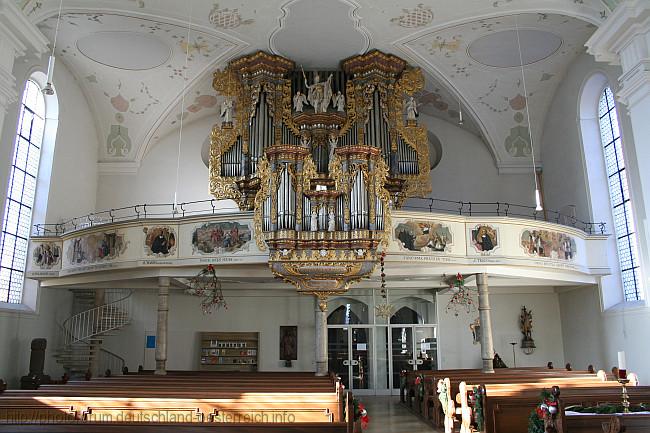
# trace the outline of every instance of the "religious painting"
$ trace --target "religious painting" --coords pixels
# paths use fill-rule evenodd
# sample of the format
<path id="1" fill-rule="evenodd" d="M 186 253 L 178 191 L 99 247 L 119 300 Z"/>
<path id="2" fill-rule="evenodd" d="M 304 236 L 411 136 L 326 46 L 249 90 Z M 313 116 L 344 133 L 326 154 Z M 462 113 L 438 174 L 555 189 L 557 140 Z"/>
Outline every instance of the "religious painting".
<path id="1" fill-rule="evenodd" d="M 58 244 L 50 242 L 38 244 L 34 249 L 33 254 L 33 264 L 40 269 L 51 269 L 59 265 L 61 256 L 61 250 Z"/>
<path id="2" fill-rule="evenodd" d="M 494 250 L 498 245 L 497 229 L 491 226 L 487 225 L 478 225 L 473 229 L 471 231 L 471 238 L 473 246 L 475 247 L 477 251 L 486 253 Z"/>
<path id="3" fill-rule="evenodd" d="M 521 236 L 521 245 L 527 254 L 533 256 L 564 260 L 571 260 L 575 258 L 576 252 L 576 245 L 575 241 L 571 236 L 561 233 L 544 230 L 538 230 L 533 229 L 529 230 L 524 230 Z"/>
<path id="4" fill-rule="evenodd" d="M 144 227 L 143 230 L 145 234 L 145 254 L 148 256 L 166 257 L 175 253 L 176 249 L 176 235 L 173 228 L 166 226 L 157 226 L 153 227 Z"/>
<path id="5" fill-rule="evenodd" d="M 193 254 L 214 254 L 231 253 L 241 250 L 251 239 L 251 232 L 249 226 L 240 224 L 236 222 L 220 222 L 216 223 L 207 223 L 202 225 L 194 230 L 192 237 Z"/>
<path id="6" fill-rule="evenodd" d="M 279 349 L 280 359 L 285 361 L 289 361 L 290 366 L 290 361 L 298 359 L 297 354 L 297 326 L 280 326 L 280 344 Z"/>
<path id="7" fill-rule="evenodd" d="M 116 232 L 105 232 L 101 233 L 95 233 L 72 239 L 67 250 L 67 258 L 70 264 L 74 265 L 81 264 L 90 264 L 114 259 L 123 253 L 127 247 L 127 243 L 124 239 L 124 235 Z"/>
<path id="8" fill-rule="evenodd" d="M 450 229 L 441 223 L 432 221 L 415 221 L 411 220 L 400 224 L 395 229 L 394 237 L 400 242 L 402 247 L 410 251 L 427 252 L 442 252 L 447 251 L 452 243 L 452 235 Z"/>

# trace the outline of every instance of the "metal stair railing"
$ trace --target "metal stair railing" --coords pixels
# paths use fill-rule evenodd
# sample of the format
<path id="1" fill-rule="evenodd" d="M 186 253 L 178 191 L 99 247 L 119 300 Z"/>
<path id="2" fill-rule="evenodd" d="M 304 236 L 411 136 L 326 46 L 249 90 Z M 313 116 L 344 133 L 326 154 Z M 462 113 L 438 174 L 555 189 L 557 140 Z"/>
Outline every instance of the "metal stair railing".
<path id="1" fill-rule="evenodd" d="M 129 290 L 126 294 L 122 293 L 107 293 L 109 301 L 102 305 L 81 312 L 70 317 L 63 322 L 62 326 L 64 330 L 64 346 L 68 346 L 74 343 L 82 341 L 87 342 L 93 337 L 97 336 L 122 327 L 129 323 L 131 319 L 131 297 L 134 290 Z"/>

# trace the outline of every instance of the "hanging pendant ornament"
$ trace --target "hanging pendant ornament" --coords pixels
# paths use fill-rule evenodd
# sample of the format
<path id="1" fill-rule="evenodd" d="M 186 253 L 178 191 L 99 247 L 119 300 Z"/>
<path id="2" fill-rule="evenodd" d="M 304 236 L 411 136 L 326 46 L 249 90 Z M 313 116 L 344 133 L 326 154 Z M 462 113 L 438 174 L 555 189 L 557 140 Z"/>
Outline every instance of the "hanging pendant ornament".
<path id="1" fill-rule="evenodd" d="M 203 297 L 201 304 L 202 310 L 204 314 L 210 314 L 214 310 L 218 310 L 222 307 L 227 310 L 227 304 L 224 298 L 221 288 L 221 284 L 216 275 L 214 266 L 210 264 L 199 272 L 196 276 L 191 279 L 189 283 L 189 288 L 185 290 L 185 293 L 196 296 Z"/>
<path id="2" fill-rule="evenodd" d="M 385 262 L 384 262 L 386 253 L 383 250 L 380 256 L 380 276 L 381 280 L 380 293 L 382 299 L 381 304 L 375 306 L 376 316 L 383 318 L 387 320 L 393 315 L 394 307 L 393 305 L 388 303 L 388 301 L 385 276 L 386 278 L 385 269 Z"/>
<path id="3" fill-rule="evenodd" d="M 455 277 L 449 281 L 449 286 L 453 293 L 453 294 L 447 305 L 445 312 L 453 311 L 455 316 L 458 316 L 460 312 L 464 310 L 468 314 L 476 310 L 476 300 L 473 298 L 472 289 L 465 286 L 464 278 L 459 272 Z"/>

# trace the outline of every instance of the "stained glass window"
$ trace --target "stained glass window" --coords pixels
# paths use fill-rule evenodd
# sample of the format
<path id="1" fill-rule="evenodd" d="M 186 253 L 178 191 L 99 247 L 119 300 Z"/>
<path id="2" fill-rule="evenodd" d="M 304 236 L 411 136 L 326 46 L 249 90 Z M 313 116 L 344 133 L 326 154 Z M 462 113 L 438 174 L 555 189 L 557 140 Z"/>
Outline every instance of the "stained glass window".
<path id="1" fill-rule="evenodd" d="M 35 82 L 29 80 L 26 84 L 22 99 L 11 167 L 9 176 L 7 197 L 5 205 L 0 244 L 0 302 L 17 303 L 21 302 L 27 256 L 28 244 L 36 187 L 45 120 L 45 101 L 40 88 Z"/>
<path id="2" fill-rule="evenodd" d="M 629 192 L 626 168 L 623 154 L 616 107 L 612 90 L 608 87 L 603 90 L 599 103 L 599 119 L 601 135 L 605 158 L 605 163 L 609 186 L 610 198 L 613 214 L 614 232 L 616 236 L 618 253 L 625 301 L 634 301 L 643 299 L 640 283 L 639 266 L 639 258 L 637 242 L 636 229 Z"/>

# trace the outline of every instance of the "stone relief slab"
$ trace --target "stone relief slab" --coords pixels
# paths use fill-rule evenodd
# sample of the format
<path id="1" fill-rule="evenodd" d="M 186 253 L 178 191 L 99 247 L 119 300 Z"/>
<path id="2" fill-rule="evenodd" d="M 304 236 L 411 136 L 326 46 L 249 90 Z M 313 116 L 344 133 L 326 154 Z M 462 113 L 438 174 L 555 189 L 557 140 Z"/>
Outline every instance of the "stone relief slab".
<path id="1" fill-rule="evenodd" d="M 574 260 L 577 252 L 575 239 L 567 234 L 546 230 L 528 229 L 522 232 L 520 240 L 525 253 L 530 256 L 548 258 L 562 260 Z"/>
<path id="2" fill-rule="evenodd" d="M 176 231 L 173 227 L 167 226 L 153 226 L 151 227 L 144 227 L 143 230 L 145 236 L 144 241 L 144 255 L 151 257 L 166 257 L 174 255 L 176 253 L 177 245 L 177 236 Z"/>
<path id="3" fill-rule="evenodd" d="M 249 243 L 251 240 L 251 228 L 247 225 L 243 225 L 237 222 L 210 222 L 197 227 L 192 234 L 192 255 L 208 255 L 231 253 L 239 251 L 248 250 Z"/>
<path id="4" fill-rule="evenodd" d="M 452 243 L 452 233 L 449 227 L 441 222 L 409 220 L 397 225 L 394 231 L 394 236 L 403 250 L 418 252 L 448 252 Z"/>

